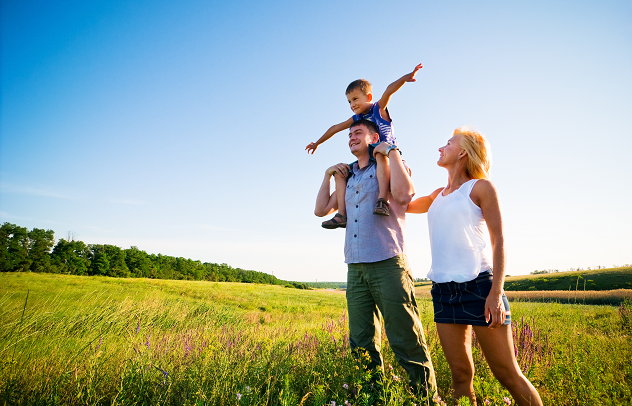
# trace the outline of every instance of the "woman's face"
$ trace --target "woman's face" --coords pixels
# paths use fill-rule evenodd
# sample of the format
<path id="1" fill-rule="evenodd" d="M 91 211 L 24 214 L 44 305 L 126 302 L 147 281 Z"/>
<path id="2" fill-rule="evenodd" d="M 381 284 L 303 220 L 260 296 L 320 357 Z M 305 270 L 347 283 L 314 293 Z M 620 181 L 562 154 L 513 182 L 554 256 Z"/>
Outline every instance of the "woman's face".
<path id="1" fill-rule="evenodd" d="M 438 166 L 445 167 L 451 165 L 457 162 L 459 155 L 463 151 L 460 145 L 460 135 L 456 134 L 450 138 L 445 146 L 439 148 L 440 156 L 437 162 Z"/>

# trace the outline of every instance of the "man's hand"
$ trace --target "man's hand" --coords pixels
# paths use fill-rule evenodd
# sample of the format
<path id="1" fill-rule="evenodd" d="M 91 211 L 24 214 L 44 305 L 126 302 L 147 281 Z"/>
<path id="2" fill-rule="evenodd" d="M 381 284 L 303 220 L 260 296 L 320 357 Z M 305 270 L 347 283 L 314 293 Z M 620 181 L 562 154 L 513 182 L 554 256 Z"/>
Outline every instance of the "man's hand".
<path id="1" fill-rule="evenodd" d="M 308 144 L 308 145 L 305 149 L 308 153 L 309 154 L 311 150 L 311 154 L 313 154 L 316 150 L 319 144 L 317 143 L 311 142 L 313 143 Z"/>
<path id="2" fill-rule="evenodd" d="M 418 71 L 422 68 L 423 68 L 423 66 L 420 62 L 420 64 L 416 66 L 412 72 L 402 77 L 405 81 L 406 82 L 414 82 L 416 81 L 415 76 Z"/>
<path id="3" fill-rule="evenodd" d="M 388 157 L 387 152 L 391 144 L 390 144 L 386 142 L 380 142 L 378 146 L 374 148 L 373 155 L 374 158 L 379 153 L 387 157 Z"/>
<path id="4" fill-rule="evenodd" d="M 336 173 L 337 173 L 344 178 L 348 177 L 349 169 L 349 165 L 344 163 L 340 163 L 329 167 L 326 171 L 326 175 L 331 176 L 332 176 Z"/>

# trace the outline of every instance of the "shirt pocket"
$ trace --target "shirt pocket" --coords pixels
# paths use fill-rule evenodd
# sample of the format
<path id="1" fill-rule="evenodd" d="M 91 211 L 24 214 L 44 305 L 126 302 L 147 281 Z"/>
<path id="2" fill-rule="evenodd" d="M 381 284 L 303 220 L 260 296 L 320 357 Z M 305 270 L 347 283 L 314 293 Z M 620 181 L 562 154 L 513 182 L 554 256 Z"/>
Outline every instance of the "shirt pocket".
<path id="1" fill-rule="evenodd" d="M 379 193 L 379 184 L 377 178 L 376 172 L 371 170 L 371 173 L 366 174 L 366 178 L 363 181 L 359 186 L 363 192 L 368 194 L 373 193 Z"/>

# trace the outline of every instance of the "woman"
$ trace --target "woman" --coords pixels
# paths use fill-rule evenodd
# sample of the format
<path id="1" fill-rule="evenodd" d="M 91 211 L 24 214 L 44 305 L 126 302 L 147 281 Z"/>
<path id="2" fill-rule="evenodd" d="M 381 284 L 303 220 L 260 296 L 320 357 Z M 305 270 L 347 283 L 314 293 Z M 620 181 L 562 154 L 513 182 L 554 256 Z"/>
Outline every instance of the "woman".
<path id="1" fill-rule="evenodd" d="M 509 391 L 518 405 L 543 405 L 538 392 L 522 374 L 515 358 L 508 301 L 503 292 L 505 269 L 505 259 L 502 223 L 498 197 L 494 185 L 487 179 L 490 166 L 490 154 L 486 141 L 479 133 L 462 128 L 458 128 L 445 146 L 439 149 L 440 155 L 438 165 L 448 170 L 448 183 L 446 187 L 435 190 L 432 194 L 416 199 L 409 204 L 408 213 L 428 213 L 428 218 L 432 258 L 432 267 L 428 277 L 433 281 L 432 294 L 436 324 L 442 348 L 451 370 L 454 403 L 463 396 L 469 398 L 473 405 L 476 401 L 473 386 L 474 367 L 471 348 L 471 337 L 473 328 L 492 373 Z M 491 252 L 487 241 L 491 241 Z"/>

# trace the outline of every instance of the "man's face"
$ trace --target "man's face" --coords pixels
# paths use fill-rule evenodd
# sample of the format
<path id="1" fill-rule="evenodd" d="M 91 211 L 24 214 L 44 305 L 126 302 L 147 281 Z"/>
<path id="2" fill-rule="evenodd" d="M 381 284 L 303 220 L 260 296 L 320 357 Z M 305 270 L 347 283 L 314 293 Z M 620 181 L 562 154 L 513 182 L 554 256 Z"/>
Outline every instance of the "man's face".
<path id="1" fill-rule="evenodd" d="M 359 154 L 368 153 L 368 148 L 369 144 L 374 143 L 379 139 L 379 135 L 376 133 L 372 133 L 368 128 L 363 125 L 358 125 L 350 128 L 349 137 L 349 146 L 351 153 L 357 156 Z"/>

